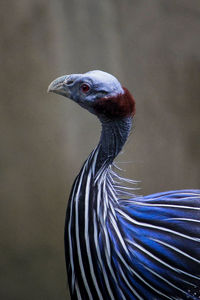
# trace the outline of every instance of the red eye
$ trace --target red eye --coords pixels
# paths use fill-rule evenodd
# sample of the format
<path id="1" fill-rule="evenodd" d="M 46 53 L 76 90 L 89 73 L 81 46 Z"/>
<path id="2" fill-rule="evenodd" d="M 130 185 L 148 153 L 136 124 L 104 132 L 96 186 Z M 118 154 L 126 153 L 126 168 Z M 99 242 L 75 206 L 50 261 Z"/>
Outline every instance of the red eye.
<path id="1" fill-rule="evenodd" d="M 87 93 L 90 89 L 90 86 L 88 84 L 84 83 L 81 85 L 81 90 L 83 93 Z"/>

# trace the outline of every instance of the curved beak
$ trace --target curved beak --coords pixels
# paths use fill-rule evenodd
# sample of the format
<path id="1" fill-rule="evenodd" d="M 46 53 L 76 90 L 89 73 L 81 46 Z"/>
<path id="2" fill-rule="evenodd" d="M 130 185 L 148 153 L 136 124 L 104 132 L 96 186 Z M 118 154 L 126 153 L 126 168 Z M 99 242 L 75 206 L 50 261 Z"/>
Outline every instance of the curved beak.
<path id="1" fill-rule="evenodd" d="M 52 81 L 49 86 L 47 90 L 47 93 L 51 92 L 62 95 L 66 97 L 70 97 L 70 91 L 66 83 L 68 79 L 69 75 L 66 75 L 59 77 Z"/>

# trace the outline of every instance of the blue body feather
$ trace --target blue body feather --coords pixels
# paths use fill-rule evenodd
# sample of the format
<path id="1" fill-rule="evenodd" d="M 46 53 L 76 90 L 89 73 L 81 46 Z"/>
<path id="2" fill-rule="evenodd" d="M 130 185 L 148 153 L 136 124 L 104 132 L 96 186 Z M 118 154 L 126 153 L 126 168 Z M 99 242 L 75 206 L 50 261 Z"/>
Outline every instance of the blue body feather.
<path id="1" fill-rule="evenodd" d="M 200 299 L 200 190 L 188 190 L 172 191 L 144 196 L 133 196 L 130 188 L 125 186 L 135 182 L 123 178 L 113 171 L 113 160 L 121 150 L 129 135 L 132 124 L 132 118 L 135 112 L 135 104 L 134 99 L 128 90 L 122 87 L 118 80 L 110 74 L 97 70 L 81 74 L 74 74 L 62 76 L 51 83 L 48 90 L 70 98 L 89 111 L 97 115 L 102 124 L 102 133 L 98 146 L 88 157 L 74 183 L 68 204 L 65 228 L 65 246 L 66 262 L 71 298 L 81 300 L 159 300 L 170 299 L 195 300 Z"/>
<path id="2" fill-rule="evenodd" d="M 200 190 L 183 190 L 158 193 L 146 196 L 134 196 L 129 199 L 129 192 L 126 198 L 119 197 L 124 189 L 123 185 L 119 186 L 119 180 L 127 182 L 113 171 L 111 166 L 98 170 L 98 159 L 102 149 L 99 145 L 88 158 L 75 182 L 70 199 L 66 221 L 66 233 L 65 237 L 66 249 L 66 258 L 69 283 L 72 299 L 143 299 L 147 300 L 154 299 L 160 300 L 165 299 L 199 299 L 200 293 Z M 73 248 L 70 255 L 69 244 Z M 77 286 L 80 292 L 79 298 L 77 294 Z M 86 233 L 85 224 L 88 223 Z M 81 251 L 77 250 L 80 246 Z"/>

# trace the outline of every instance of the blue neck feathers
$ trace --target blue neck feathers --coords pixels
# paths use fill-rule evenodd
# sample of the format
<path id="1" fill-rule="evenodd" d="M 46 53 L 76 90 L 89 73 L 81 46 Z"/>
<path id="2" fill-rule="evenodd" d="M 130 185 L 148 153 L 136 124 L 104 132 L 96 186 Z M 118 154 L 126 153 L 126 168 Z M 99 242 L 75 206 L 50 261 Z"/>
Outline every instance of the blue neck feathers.
<path id="1" fill-rule="evenodd" d="M 102 165 L 110 165 L 122 149 L 130 133 L 132 125 L 132 117 L 128 117 L 124 118 L 115 120 L 111 120 L 103 118 L 99 118 L 102 124 L 102 130 L 100 140 L 98 145 L 100 149 L 99 148 L 98 163 L 97 168 L 101 168 Z"/>

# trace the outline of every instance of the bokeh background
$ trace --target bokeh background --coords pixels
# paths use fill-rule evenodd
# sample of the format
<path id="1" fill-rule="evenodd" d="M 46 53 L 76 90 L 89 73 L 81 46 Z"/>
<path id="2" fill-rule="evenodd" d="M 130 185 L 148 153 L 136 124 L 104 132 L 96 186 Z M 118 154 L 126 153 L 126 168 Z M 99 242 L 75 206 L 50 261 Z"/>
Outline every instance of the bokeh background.
<path id="1" fill-rule="evenodd" d="M 200 163 L 200 119 L 200 0 L 195 0 L 71 0 L 1 0 L 0 17 L 0 128 L 1 135 L 0 150 L 0 255 L 0 300 L 68 299 L 66 280 L 63 241 L 63 231 L 66 205 L 72 183 L 84 160 L 99 140 L 100 126 L 96 118 L 65 98 L 53 94 L 47 95 L 46 90 L 49 83 L 58 76 L 70 73 L 85 72 L 92 69 L 101 69 L 115 75 L 133 94 L 137 103 L 137 114 L 134 121 L 134 130 L 125 149 L 124 154 L 119 156 L 117 160 L 123 162 L 119 165 L 126 170 L 125 175 L 141 181 L 139 192 L 143 194 L 171 189 L 200 187 L 199 167 Z"/>

